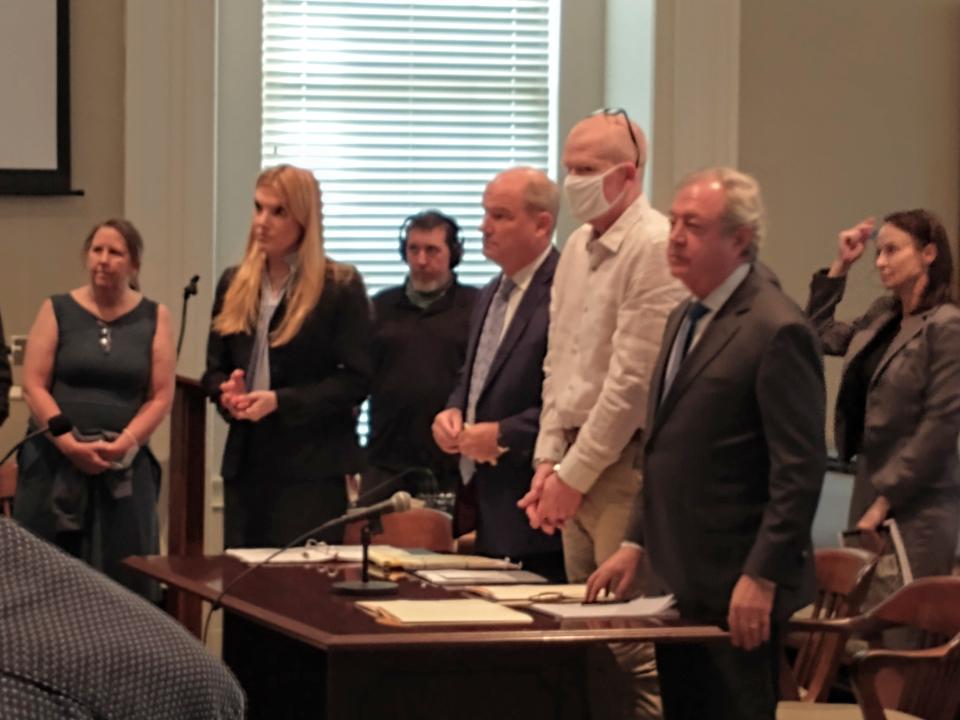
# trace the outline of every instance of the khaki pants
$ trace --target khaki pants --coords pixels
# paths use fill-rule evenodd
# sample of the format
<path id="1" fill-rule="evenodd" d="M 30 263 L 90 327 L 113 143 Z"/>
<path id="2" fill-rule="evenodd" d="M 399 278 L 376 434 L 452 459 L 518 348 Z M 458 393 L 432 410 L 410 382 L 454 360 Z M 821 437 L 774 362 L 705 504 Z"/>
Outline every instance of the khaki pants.
<path id="1" fill-rule="evenodd" d="M 633 505 L 641 489 L 641 477 L 635 466 L 640 443 L 631 439 L 617 461 L 603 471 L 594 485 L 585 496 L 575 517 L 566 524 L 563 533 L 564 556 L 568 582 L 581 583 L 620 547 Z M 591 717 L 597 720 L 631 718 L 638 720 L 658 720 L 662 715 L 653 644 L 649 643 L 624 642 L 591 646 L 588 658 L 588 683 Z"/>

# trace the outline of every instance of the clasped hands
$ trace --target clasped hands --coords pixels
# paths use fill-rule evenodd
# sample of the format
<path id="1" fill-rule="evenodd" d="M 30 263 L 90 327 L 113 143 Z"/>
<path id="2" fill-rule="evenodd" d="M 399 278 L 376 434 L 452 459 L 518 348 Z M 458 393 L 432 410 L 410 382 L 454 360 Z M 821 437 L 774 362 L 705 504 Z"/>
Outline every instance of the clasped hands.
<path id="1" fill-rule="evenodd" d="M 276 392 L 271 390 L 261 390 L 247 391 L 244 370 L 236 369 L 231 374 L 227 381 L 220 384 L 220 404 L 235 419 L 256 422 L 278 409 L 278 403 Z"/>
<path id="2" fill-rule="evenodd" d="M 69 432 L 53 439 L 59 450 L 69 459 L 72 464 L 85 474 L 90 475 L 98 475 L 112 468 L 114 463 L 120 462 L 132 450 L 139 445 L 129 430 L 121 433 L 111 441 L 101 439 L 88 442 L 82 442 Z"/>
<path id="3" fill-rule="evenodd" d="M 542 462 L 537 465 L 532 481 L 530 489 L 517 503 L 518 507 L 525 511 L 532 528 L 541 530 L 551 536 L 576 514 L 583 499 L 583 494 L 563 481 L 552 462 Z"/>
<path id="4" fill-rule="evenodd" d="M 447 408 L 436 415 L 431 428 L 434 440 L 440 449 L 449 454 L 460 454 L 478 463 L 496 464 L 499 458 L 508 449 L 499 445 L 499 422 L 464 423 L 461 410 L 457 408 Z"/>

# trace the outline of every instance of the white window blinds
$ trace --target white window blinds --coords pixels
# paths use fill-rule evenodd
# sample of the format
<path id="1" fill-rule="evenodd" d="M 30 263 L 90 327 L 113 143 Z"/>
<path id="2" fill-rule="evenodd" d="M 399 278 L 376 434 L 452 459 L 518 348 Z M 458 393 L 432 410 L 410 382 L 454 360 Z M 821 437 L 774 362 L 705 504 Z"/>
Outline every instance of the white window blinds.
<path id="1" fill-rule="evenodd" d="M 474 3 L 451 0 L 263 0 L 263 166 L 287 162 L 315 170 L 323 191 L 325 239 L 328 253 L 336 259 L 358 265 L 371 292 L 401 282 L 407 271 L 398 254 L 397 231 L 406 215 L 433 206 L 455 217 L 463 228 L 468 252 L 458 271 L 461 281 L 480 285 L 497 269 L 483 259 L 480 249 L 481 198 L 484 185 L 497 172 L 515 165 L 529 165 L 547 170 L 551 161 L 551 0 L 482 0 Z"/>

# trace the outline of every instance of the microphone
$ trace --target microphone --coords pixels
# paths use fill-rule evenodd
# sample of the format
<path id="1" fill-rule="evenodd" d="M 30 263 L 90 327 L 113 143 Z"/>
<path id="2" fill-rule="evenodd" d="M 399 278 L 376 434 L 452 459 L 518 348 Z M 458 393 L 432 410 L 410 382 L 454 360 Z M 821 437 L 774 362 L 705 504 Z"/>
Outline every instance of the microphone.
<path id="1" fill-rule="evenodd" d="M 193 275 L 188 284 L 184 288 L 183 295 L 184 293 L 184 300 L 198 293 L 198 282 L 201 276 L 197 275 Z"/>
<path id="2" fill-rule="evenodd" d="M 242 579 L 265 564 L 278 555 L 294 546 L 304 542 L 314 535 L 320 534 L 330 529 L 353 522 L 410 509 L 412 497 L 406 491 L 399 491 L 385 501 L 370 506 L 349 510 L 346 514 L 330 520 L 301 534 L 262 560 L 249 566 L 231 581 L 227 583 L 212 602 L 202 634 L 202 642 L 205 643 L 210 620 L 213 612 L 220 609 L 222 600 L 233 587 Z"/>
<path id="3" fill-rule="evenodd" d="M 48 432 L 55 437 L 62 435 L 70 431 L 73 427 L 72 422 L 63 414 L 58 414 L 51 417 L 48 421 L 46 426 L 28 434 L 13 446 L 0 460 L 0 466 L 8 459 L 23 445 L 34 438 Z"/>
<path id="4" fill-rule="evenodd" d="M 348 509 L 344 515 L 330 522 L 330 527 L 335 527 L 339 525 L 375 517 L 395 512 L 400 512 L 410 509 L 412 497 L 405 491 L 398 491 L 388 499 L 372 505 Z"/>
<path id="5" fill-rule="evenodd" d="M 186 326 L 187 309 L 188 303 L 190 297 L 197 294 L 198 290 L 197 286 L 200 276 L 195 274 L 191 278 L 187 285 L 184 287 L 180 327 L 179 335 L 176 348 L 176 356 L 178 359 L 182 347 Z"/>

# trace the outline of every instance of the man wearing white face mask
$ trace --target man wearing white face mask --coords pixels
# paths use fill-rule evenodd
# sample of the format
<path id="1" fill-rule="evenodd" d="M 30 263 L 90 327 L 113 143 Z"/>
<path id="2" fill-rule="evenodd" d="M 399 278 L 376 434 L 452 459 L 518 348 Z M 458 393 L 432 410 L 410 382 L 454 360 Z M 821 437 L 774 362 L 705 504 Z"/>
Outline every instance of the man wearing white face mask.
<path id="1" fill-rule="evenodd" d="M 651 208 L 641 189 L 647 148 L 643 132 L 623 111 L 603 110 L 579 122 L 567 136 L 562 158 L 567 174 L 564 189 L 571 213 L 583 223 L 566 241 L 557 269 L 551 299 L 548 350 L 544 365 L 543 406 L 535 455 L 535 473 L 529 493 L 520 501 L 532 526 L 550 534 L 562 529 L 565 563 L 569 582 L 581 583 L 618 548 L 624 536 L 631 503 L 640 490 L 641 478 L 635 467 L 647 403 L 647 389 L 668 314 L 688 293 L 670 274 L 666 252 L 669 225 L 665 216 Z M 607 713 L 613 717 L 658 717 L 658 696 L 640 680 L 615 700 Z M 615 651 L 621 665 L 631 665 L 631 659 Z"/>

